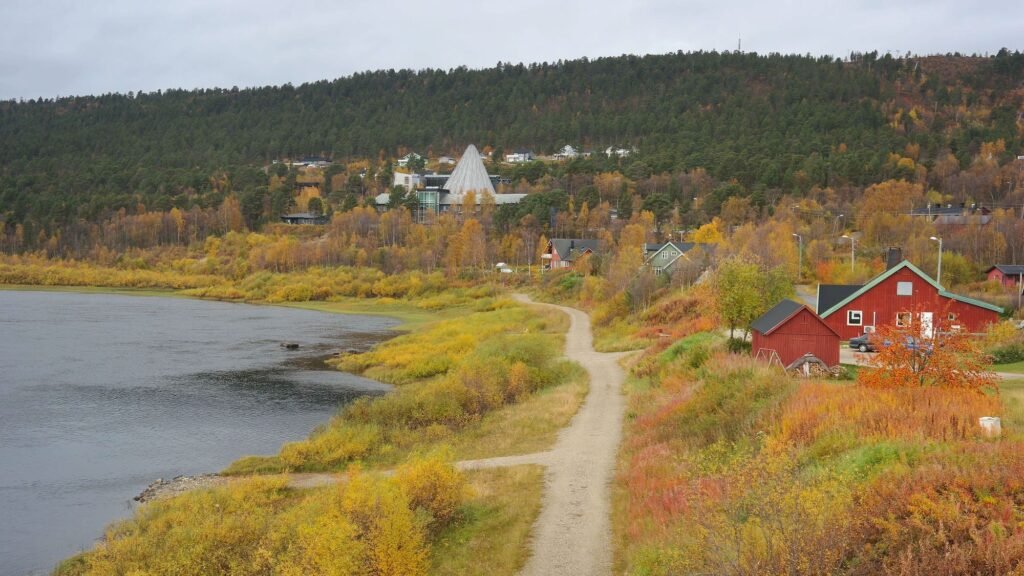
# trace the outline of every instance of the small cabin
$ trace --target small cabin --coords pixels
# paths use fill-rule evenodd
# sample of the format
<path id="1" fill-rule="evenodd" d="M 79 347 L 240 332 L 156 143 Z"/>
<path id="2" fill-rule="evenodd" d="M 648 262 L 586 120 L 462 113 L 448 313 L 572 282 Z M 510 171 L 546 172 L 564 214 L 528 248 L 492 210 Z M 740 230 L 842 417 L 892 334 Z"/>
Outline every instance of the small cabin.
<path id="1" fill-rule="evenodd" d="M 788 299 L 782 301 L 759 318 L 752 325 L 752 353 L 757 357 L 773 358 L 777 356 L 783 366 L 787 366 L 808 354 L 812 354 L 829 366 L 839 365 L 840 336 L 807 306 Z"/>
<path id="2" fill-rule="evenodd" d="M 320 225 L 328 223 L 328 216 L 306 212 L 281 215 L 281 221 L 287 224 L 299 225 L 302 224 L 313 224 Z"/>
<path id="3" fill-rule="evenodd" d="M 1018 291 L 1024 282 L 1024 265 L 1012 265 L 1005 264 L 1001 265 L 995 265 L 989 268 L 986 272 L 987 279 L 991 281 L 996 281 L 1008 289 L 1012 289 L 1017 285 Z"/>

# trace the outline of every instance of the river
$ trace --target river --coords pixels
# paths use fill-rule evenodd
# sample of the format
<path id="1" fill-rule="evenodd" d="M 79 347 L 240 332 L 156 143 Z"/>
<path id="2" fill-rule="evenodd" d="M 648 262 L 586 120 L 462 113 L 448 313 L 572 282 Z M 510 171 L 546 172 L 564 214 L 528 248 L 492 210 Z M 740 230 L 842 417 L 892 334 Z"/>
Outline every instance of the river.
<path id="1" fill-rule="evenodd" d="M 275 453 L 283 442 L 303 438 L 345 403 L 361 395 L 384 393 L 386 386 L 327 368 L 320 360 L 331 352 L 351 347 L 363 349 L 393 334 L 394 320 L 377 317 L 329 314 L 295 309 L 170 298 L 64 292 L 0 291 L 0 576 L 47 574 L 60 559 L 92 547 L 106 525 L 133 512 L 132 498 L 155 479 L 217 471 L 242 455 Z M 299 343 L 299 350 L 284 349 L 281 342 Z"/>

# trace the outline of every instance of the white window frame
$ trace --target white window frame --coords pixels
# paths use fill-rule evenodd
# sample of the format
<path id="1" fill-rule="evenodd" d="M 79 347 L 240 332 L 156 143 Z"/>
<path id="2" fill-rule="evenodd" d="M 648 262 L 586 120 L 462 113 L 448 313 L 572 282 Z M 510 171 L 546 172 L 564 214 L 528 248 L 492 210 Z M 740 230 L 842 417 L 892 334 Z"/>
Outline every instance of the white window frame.
<path id="1" fill-rule="evenodd" d="M 896 293 L 897 296 L 913 296 L 913 282 L 907 281 L 901 281 L 897 282 Z"/>
<path id="2" fill-rule="evenodd" d="M 847 326 L 863 326 L 863 310 L 847 310 Z M 853 315 L 858 316 L 855 323 L 853 319 Z"/>
<path id="3" fill-rule="evenodd" d="M 896 326 L 902 328 L 906 328 L 911 327 L 912 323 L 913 315 L 911 312 L 898 312 L 896 315 Z M 906 318 L 906 322 L 901 322 L 901 318 Z"/>

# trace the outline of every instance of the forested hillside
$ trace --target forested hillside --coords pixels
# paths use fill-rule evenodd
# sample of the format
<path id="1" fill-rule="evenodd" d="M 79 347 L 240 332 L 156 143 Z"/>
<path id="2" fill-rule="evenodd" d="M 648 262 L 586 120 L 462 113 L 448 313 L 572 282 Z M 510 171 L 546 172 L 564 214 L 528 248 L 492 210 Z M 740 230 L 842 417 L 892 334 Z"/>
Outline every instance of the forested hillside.
<path id="1" fill-rule="evenodd" d="M 275 185 L 260 168 L 276 159 L 318 154 L 340 163 L 361 159 L 371 177 L 390 159 L 408 150 L 453 155 L 470 142 L 499 152 L 521 146 L 548 153 L 567 143 L 598 151 L 609 145 L 636 146 L 638 153 L 625 159 L 594 158 L 506 173 L 533 182 L 550 173 L 553 187 L 573 191 L 572 175 L 619 171 L 633 182 L 661 174 L 706 173 L 717 182 L 736 181 L 722 194 L 750 196 L 761 207 L 772 193 L 803 194 L 813 187 L 864 186 L 891 178 L 917 179 L 944 193 L 999 203 L 1011 188 L 1000 179 L 988 189 L 968 191 L 960 180 L 950 184 L 947 177 L 971 166 L 988 141 L 987 158 L 997 171 L 1022 153 L 1024 54 L 1004 51 L 993 57 L 940 56 L 899 58 L 857 53 L 846 59 L 708 52 L 499 66 L 484 70 L 376 71 L 298 86 L 118 94 L 0 103 L 0 220 L 10 232 L 15 225 L 27 226 L 19 245 L 30 247 L 38 236 L 80 220 L 99 222 L 122 209 L 129 214 L 157 210 L 214 210 L 231 194 L 249 206 L 249 221 L 287 207 L 287 198 L 269 198 Z M 342 192 L 368 194 L 386 188 L 386 178 L 371 178 Z M 709 205 L 712 215 L 721 198 Z"/>

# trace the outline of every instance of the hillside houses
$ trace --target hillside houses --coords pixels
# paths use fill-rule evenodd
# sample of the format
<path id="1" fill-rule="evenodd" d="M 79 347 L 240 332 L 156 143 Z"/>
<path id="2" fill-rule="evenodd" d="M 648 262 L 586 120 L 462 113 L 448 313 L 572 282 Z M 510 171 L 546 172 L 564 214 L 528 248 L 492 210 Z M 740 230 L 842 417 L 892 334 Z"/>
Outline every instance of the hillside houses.
<path id="1" fill-rule="evenodd" d="M 948 225 L 959 225 L 974 224 L 985 225 L 991 221 L 991 212 L 988 208 L 974 204 L 969 205 L 965 203 L 955 204 L 928 204 L 922 207 L 914 208 L 908 215 L 917 218 L 924 218 L 939 226 Z"/>
<path id="2" fill-rule="evenodd" d="M 521 148 L 510 154 L 505 154 L 505 161 L 508 163 L 524 163 L 532 161 L 535 159 L 533 152 L 527 149 Z"/>
<path id="3" fill-rule="evenodd" d="M 433 215 L 447 212 L 460 213 L 464 211 L 476 212 L 483 198 L 488 195 L 496 205 L 517 204 L 526 194 L 498 194 L 495 186 L 502 181 L 499 176 L 488 174 L 480 154 L 475 146 L 470 143 L 450 175 L 444 174 L 433 174 L 417 175 L 414 187 L 412 175 L 395 174 L 395 185 L 405 185 L 404 177 L 399 183 L 399 176 L 410 176 L 408 190 L 414 190 L 418 200 L 418 204 L 414 211 L 414 217 L 419 222 L 428 222 Z M 375 198 L 377 210 L 386 211 L 390 204 L 390 193 L 382 193 Z M 462 206 L 471 191 L 476 200 L 472 209 Z"/>
<path id="4" fill-rule="evenodd" d="M 670 276 L 685 265 L 696 267 L 698 273 L 706 269 L 710 263 L 710 259 L 714 252 L 715 246 L 710 244 L 687 242 L 674 242 L 670 241 L 662 244 L 644 244 L 645 260 L 644 265 L 650 267 L 656 275 L 666 274 Z"/>

